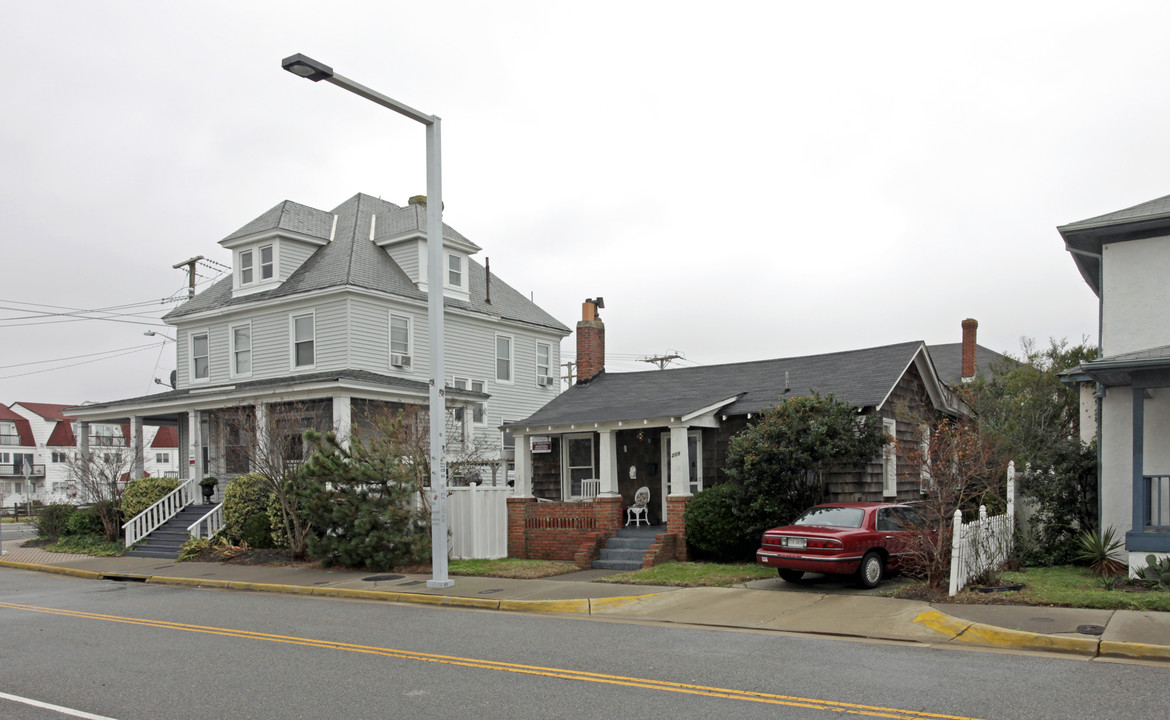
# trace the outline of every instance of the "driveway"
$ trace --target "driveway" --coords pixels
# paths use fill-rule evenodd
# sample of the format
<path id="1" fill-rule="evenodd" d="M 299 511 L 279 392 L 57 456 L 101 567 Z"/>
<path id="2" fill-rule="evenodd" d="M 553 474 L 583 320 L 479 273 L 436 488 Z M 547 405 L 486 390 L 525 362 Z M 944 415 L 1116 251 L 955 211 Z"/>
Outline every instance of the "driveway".
<path id="1" fill-rule="evenodd" d="M 814 573 L 806 573 L 802 580 L 796 583 L 785 582 L 778 577 L 747 582 L 744 587 L 759 590 L 770 590 L 782 592 L 797 592 L 827 594 L 858 595 L 884 595 L 890 589 L 909 583 L 909 579 L 902 575 L 887 576 L 875 589 L 863 589 L 857 586 L 855 579 L 851 576 Z"/>

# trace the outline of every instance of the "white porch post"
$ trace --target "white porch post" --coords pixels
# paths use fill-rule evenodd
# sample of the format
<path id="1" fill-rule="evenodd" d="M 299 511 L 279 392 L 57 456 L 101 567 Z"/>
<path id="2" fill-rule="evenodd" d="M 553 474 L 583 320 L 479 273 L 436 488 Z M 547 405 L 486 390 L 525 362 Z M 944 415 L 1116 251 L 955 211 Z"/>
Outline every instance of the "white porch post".
<path id="1" fill-rule="evenodd" d="M 144 476 L 145 472 L 144 455 L 145 457 L 143 422 L 141 417 L 137 416 L 131 416 L 130 420 L 133 448 L 132 478 L 140 478 Z"/>
<path id="2" fill-rule="evenodd" d="M 256 430 L 256 446 L 261 453 L 268 453 L 272 452 L 272 448 L 269 444 L 268 439 L 269 429 L 268 424 L 269 418 L 266 404 L 259 402 L 254 405 L 254 418 Z M 257 468 L 250 468 L 251 471 Z"/>
<path id="3" fill-rule="evenodd" d="M 352 432 L 352 405 L 350 396 L 334 396 L 332 400 L 333 426 L 337 434 L 339 445 L 348 451 Z"/>
<path id="4" fill-rule="evenodd" d="M 615 496 L 619 495 L 618 486 L 618 474 L 616 444 L 616 430 L 604 430 L 599 432 L 600 440 L 599 450 L 600 460 L 600 496 Z"/>
<path id="5" fill-rule="evenodd" d="M 513 496 L 523 498 L 532 497 L 531 468 L 531 442 L 529 436 L 514 431 L 515 479 Z"/>
<path id="6" fill-rule="evenodd" d="M 196 410 L 189 410 L 188 415 L 189 460 L 188 458 L 189 478 L 198 481 L 204 476 L 205 469 L 202 462 L 200 412 Z"/>
<path id="7" fill-rule="evenodd" d="M 79 442 L 80 451 L 83 458 L 88 458 L 89 454 L 90 425 L 88 422 L 82 421 L 80 424 L 80 432 L 81 436 Z"/>
<path id="8" fill-rule="evenodd" d="M 689 495 L 689 486 L 690 482 L 689 471 L 688 428 L 682 425 L 670 427 L 670 479 L 669 496 L 684 496 Z"/>

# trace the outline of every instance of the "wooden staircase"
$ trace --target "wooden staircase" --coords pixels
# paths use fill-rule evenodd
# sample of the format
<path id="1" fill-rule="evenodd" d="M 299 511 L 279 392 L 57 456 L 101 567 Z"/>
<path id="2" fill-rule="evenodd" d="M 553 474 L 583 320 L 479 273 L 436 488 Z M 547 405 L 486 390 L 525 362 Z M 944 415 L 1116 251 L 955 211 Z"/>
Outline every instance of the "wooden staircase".
<path id="1" fill-rule="evenodd" d="M 191 538 L 186 528 L 209 512 L 210 506 L 197 504 L 187 506 L 176 515 L 138 542 L 133 549 L 125 551 L 124 556 L 175 559 L 179 557 L 183 544 Z"/>

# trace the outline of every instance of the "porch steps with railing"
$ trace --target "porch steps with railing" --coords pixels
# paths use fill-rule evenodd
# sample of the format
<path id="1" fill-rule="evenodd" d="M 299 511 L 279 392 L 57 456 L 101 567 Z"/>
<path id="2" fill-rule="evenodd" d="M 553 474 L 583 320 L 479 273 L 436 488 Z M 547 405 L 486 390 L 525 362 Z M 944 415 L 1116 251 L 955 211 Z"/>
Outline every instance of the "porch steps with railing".
<path id="1" fill-rule="evenodd" d="M 617 535 L 609 538 L 605 548 L 601 549 L 600 558 L 592 562 L 593 569 L 620 570 L 642 570 L 644 555 L 655 541 L 657 533 L 664 531 L 661 527 L 649 526 L 638 527 L 624 527 L 619 530 Z"/>
<path id="2" fill-rule="evenodd" d="M 193 504 L 186 507 L 177 514 L 137 543 L 134 549 L 125 551 L 124 556 L 177 559 L 184 543 L 191 537 L 187 530 L 189 526 L 208 513 L 209 505 Z"/>

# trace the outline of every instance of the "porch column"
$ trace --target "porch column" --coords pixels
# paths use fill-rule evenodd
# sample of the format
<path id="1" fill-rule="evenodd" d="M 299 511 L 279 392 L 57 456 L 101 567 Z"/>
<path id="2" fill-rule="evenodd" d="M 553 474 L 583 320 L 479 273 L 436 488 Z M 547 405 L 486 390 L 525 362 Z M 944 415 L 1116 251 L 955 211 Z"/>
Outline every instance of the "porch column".
<path id="1" fill-rule="evenodd" d="M 1145 529 L 1147 515 L 1144 473 L 1144 410 L 1145 388 L 1134 387 L 1132 391 L 1132 502 L 1132 533 L 1142 533 Z"/>
<path id="2" fill-rule="evenodd" d="M 201 435 L 200 414 L 199 410 L 189 410 L 188 415 L 188 422 L 189 454 L 188 463 L 189 473 L 188 477 L 197 481 L 202 479 L 204 472 L 201 449 Z"/>
<path id="3" fill-rule="evenodd" d="M 272 453 L 273 449 L 269 444 L 268 440 L 269 430 L 269 420 L 268 416 L 267 405 L 261 402 L 257 402 L 254 406 L 255 437 L 254 439 L 256 451 L 264 456 Z M 256 470 L 258 469 L 250 466 L 250 470 Z"/>
<path id="4" fill-rule="evenodd" d="M 670 479 L 669 496 L 689 496 L 689 463 L 688 428 L 684 426 L 675 426 L 670 428 Z"/>
<path id="5" fill-rule="evenodd" d="M 78 438 L 78 443 L 82 459 L 88 459 L 89 455 L 90 423 L 83 421 L 80 424 L 80 438 Z"/>
<path id="6" fill-rule="evenodd" d="M 145 456 L 143 424 L 142 418 L 137 416 L 131 416 L 130 420 L 133 448 L 132 478 L 140 478 L 144 476 L 145 472 L 144 456 Z"/>
<path id="7" fill-rule="evenodd" d="M 531 466 L 531 442 L 529 437 L 516 431 L 513 431 L 514 445 L 515 483 L 513 497 L 526 498 L 532 497 Z"/>
<path id="8" fill-rule="evenodd" d="M 616 430 L 605 430 L 599 432 L 600 440 L 599 450 L 600 456 L 599 478 L 600 482 L 600 496 L 619 496 L 616 442 Z"/>
<path id="9" fill-rule="evenodd" d="M 352 432 L 352 405 L 350 396 L 334 396 L 332 399 L 333 427 L 336 432 L 340 446 L 348 451 Z"/>

